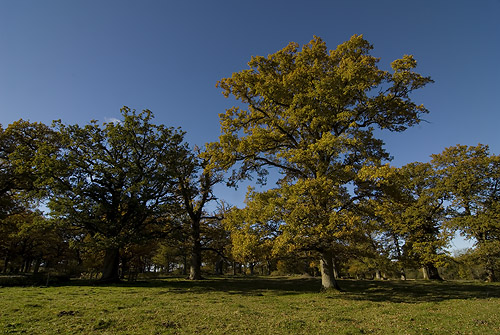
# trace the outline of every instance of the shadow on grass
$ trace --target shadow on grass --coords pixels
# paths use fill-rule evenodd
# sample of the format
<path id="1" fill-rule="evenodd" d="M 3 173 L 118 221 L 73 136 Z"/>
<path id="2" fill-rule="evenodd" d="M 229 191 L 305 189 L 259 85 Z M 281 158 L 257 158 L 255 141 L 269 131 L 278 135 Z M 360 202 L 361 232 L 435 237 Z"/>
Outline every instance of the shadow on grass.
<path id="1" fill-rule="evenodd" d="M 443 282 L 427 281 L 345 281 L 341 284 L 346 292 L 342 298 L 357 300 L 365 300 L 381 302 L 385 301 L 399 303 L 436 302 L 454 299 L 477 299 L 500 298 L 500 285 L 477 282 L 447 281 Z"/>
<path id="2" fill-rule="evenodd" d="M 224 292 L 228 294 L 235 294 L 251 296 L 276 295 L 292 295 L 308 293 L 317 293 L 333 299 L 364 300 L 379 302 L 411 303 L 428 302 L 435 302 L 453 299 L 477 299 L 500 298 L 500 284 L 491 284 L 479 282 L 447 281 L 443 282 L 425 281 L 380 281 L 340 280 L 339 284 L 345 292 L 337 293 L 320 293 L 321 283 L 319 278 L 286 277 L 214 277 L 198 281 L 192 281 L 182 278 L 172 278 L 154 279 L 145 281 L 127 282 L 109 285 L 99 285 L 95 282 L 87 281 L 72 281 L 67 285 L 76 286 L 94 286 L 158 288 L 163 288 L 159 293 L 173 293 L 177 294 L 188 293 L 201 294 L 211 292 Z"/>
<path id="3" fill-rule="evenodd" d="M 285 277 L 211 277 L 201 280 L 189 280 L 182 277 L 168 277 L 159 279 L 141 280 L 130 282 L 125 281 L 115 284 L 101 284 L 97 281 L 91 281 L 73 280 L 65 285 L 78 286 L 121 287 L 160 288 L 164 288 L 177 293 L 204 293 L 216 291 L 223 292 L 230 294 L 259 295 L 266 293 L 271 293 L 283 295 L 305 293 L 316 293 L 320 291 L 321 285 L 320 281 L 315 278 Z"/>

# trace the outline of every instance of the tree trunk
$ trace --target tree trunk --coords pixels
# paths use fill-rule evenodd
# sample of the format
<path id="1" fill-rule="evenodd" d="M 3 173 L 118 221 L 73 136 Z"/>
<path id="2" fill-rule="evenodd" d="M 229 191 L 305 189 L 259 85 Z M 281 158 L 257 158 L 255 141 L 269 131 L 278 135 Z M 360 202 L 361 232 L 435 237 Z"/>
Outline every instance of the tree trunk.
<path id="1" fill-rule="evenodd" d="M 130 277 L 130 270 L 128 264 L 128 260 L 126 257 L 122 257 L 122 264 L 121 268 L 120 279 L 122 280 L 124 279 L 126 274 L 128 274 Z"/>
<path id="2" fill-rule="evenodd" d="M 34 269 L 33 271 L 33 275 L 36 276 L 38 274 L 42 259 L 39 257 L 37 257 L 35 261 Z"/>
<path id="3" fill-rule="evenodd" d="M 120 281 L 119 272 L 119 263 L 120 257 L 119 259 L 120 254 L 118 248 L 108 248 L 105 252 L 104 262 L 103 264 L 101 282 L 110 283 L 115 283 Z"/>
<path id="4" fill-rule="evenodd" d="M 183 265 L 182 274 L 183 276 L 187 275 L 187 266 L 188 268 L 187 256 L 185 253 L 183 256 Z"/>
<path id="5" fill-rule="evenodd" d="M 340 276 L 336 260 L 335 259 L 334 257 L 333 260 L 333 270 L 334 278 L 337 279 L 340 277 Z"/>
<path id="6" fill-rule="evenodd" d="M 217 257 L 215 264 L 215 274 L 218 275 L 223 275 L 223 269 L 224 261 L 221 257 Z"/>
<path id="7" fill-rule="evenodd" d="M 201 254 L 200 231 L 200 221 L 192 218 L 191 227 L 191 233 L 192 243 L 191 256 L 190 271 L 189 280 L 198 280 L 202 279 L 201 272 Z"/>
<path id="8" fill-rule="evenodd" d="M 192 280 L 198 280 L 202 279 L 201 272 L 201 246 L 199 238 L 199 230 L 197 238 L 194 238 L 192 249 L 191 259 L 190 266 L 190 272 L 189 279 Z"/>
<path id="9" fill-rule="evenodd" d="M 407 279 L 406 277 L 406 273 L 403 267 L 402 269 L 401 267 L 400 272 L 400 279 L 405 281 Z"/>
<path id="10" fill-rule="evenodd" d="M 429 280 L 437 280 L 441 281 L 443 280 L 441 276 L 440 276 L 437 268 L 432 264 L 427 264 L 423 266 L 422 270 L 424 279 Z"/>
<path id="11" fill-rule="evenodd" d="M 3 273 L 7 273 L 7 271 L 10 259 L 9 255 L 9 251 L 7 251 L 7 253 L 4 258 L 4 265 L 2 271 Z"/>
<path id="12" fill-rule="evenodd" d="M 334 272 L 334 266 L 333 259 L 331 251 L 324 251 L 321 255 L 320 263 L 322 282 L 322 290 L 328 290 L 332 289 L 340 291 L 341 289 L 335 279 Z"/>
<path id="13" fill-rule="evenodd" d="M 486 282 L 496 282 L 497 280 L 496 275 L 494 269 L 494 264 L 493 257 L 489 254 L 486 255 L 486 260 L 484 268 L 487 276 L 486 278 Z"/>
<path id="14" fill-rule="evenodd" d="M 494 269 L 492 260 L 488 257 L 488 259 L 486 263 L 485 270 L 487 275 L 486 280 L 486 282 L 496 282 L 497 280 L 496 275 Z"/>
<path id="15" fill-rule="evenodd" d="M 421 270 L 422 270 L 423 279 L 426 280 L 430 279 L 429 278 L 429 275 L 427 270 L 425 266 L 423 266 Z"/>
<path id="16" fill-rule="evenodd" d="M 236 267 L 237 263 L 234 261 L 232 262 L 233 272 L 233 276 L 236 276 L 237 274 L 237 265 Z"/>
<path id="17" fill-rule="evenodd" d="M 382 278 L 381 271 L 378 269 L 376 269 L 375 272 L 375 279 L 378 280 L 382 280 Z"/>
<path id="18" fill-rule="evenodd" d="M 487 276 L 486 281 L 489 282 L 496 282 L 497 280 L 494 270 L 491 268 L 487 268 L 489 269 L 486 269 Z"/>
<path id="19" fill-rule="evenodd" d="M 193 250 L 192 257 L 191 255 L 190 272 L 189 279 L 192 280 L 198 280 L 202 279 L 201 272 L 201 257 L 200 252 Z"/>
<path id="20" fill-rule="evenodd" d="M 254 275 L 254 271 L 255 263 L 251 262 L 249 264 L 250 275 L 254 276 L 252 275 Z"/>

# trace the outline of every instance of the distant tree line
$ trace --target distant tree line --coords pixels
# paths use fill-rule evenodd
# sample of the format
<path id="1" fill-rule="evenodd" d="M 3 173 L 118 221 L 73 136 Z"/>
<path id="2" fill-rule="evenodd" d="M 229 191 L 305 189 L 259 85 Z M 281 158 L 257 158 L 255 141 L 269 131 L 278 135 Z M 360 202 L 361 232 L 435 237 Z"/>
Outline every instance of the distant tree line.
<path id="1" fill-rule="evenodd" d="M 413 71 L 417 62 L 408 55 L 391 63 L 392 73 L 377 68 L 378 59 L 370 55 L 371 45 L 361 36 L 356 35 L 330 52 L 318 36 L 301 49 L 294 43 L 267 57 L 252 57 L 248 68 L 218 82 L 225 96 L 233 96 L 247 107 L 233 107 L 220 116 L 222 133 L 218 142 L 192 148 L 185 142 L 183 130 L 154 124 L 154 115 L 147 109 L 139 113 L 124 106 L 121 121 L 100 124 L 95 120 L 84 126 L 53 122 L 52 126 L 20 120 L 0 129 L 0 270 L 4 273 L 39 273 L 42 269 L 114 282 L 124 278 L 132 279 L 140 273 L 182 273 L 192 279 L 202 279 L 202 269 L 218 274 L 233 273 L 305 273 L 321 275 L 323 289 L 339 289 L 336 277 L 387 278 L 415 276 L 414 269 L 422 269 L 423 278 L 479 278 L 494 282 L 499 268 L 500 246 L 500 157 L 490 153 L 487 145 L 450 147 L 432 157 L 429 163 L 411 163 L 399 168 L 386 164 L 390 157 L 383 147 L 383 141 L 375 137 L 375 128 L 399 132 L 420 122 L 427 109 L 411 100 L 411 93 L 433 81 Z M 235 187 L 240 180 L 257 177 L 257 183 L 265 183 L 270 167 L 281 176 L 275 187 L 261 192 L 249 188 L 244 208 L 231 207 L 213 195 L 213 186 L 223 182 Z M 446 251 L 456 231 L 475 242 L 474 248 L 452 258 Z"/>

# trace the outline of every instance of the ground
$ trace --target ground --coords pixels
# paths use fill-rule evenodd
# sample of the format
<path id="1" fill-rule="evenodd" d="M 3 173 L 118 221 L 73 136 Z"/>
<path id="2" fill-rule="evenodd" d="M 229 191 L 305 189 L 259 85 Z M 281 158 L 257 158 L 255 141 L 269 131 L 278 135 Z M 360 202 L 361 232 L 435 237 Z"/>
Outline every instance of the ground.
<path id="1" fill-rule="evenodd" d="M 171 278 L 110 285 L 95 285 L 90 282 L 73 281 L 66 285 L 43 287 L 0 287 L 0 334 L 22 333 L 33 334 L 227 334 L 233 333 L 252 334 L 494 334 L 500 333 L 500 285 L 475 282 L 381 281 L 339 281 L 345 292 L 320 292 L 320 279 L 295 277 L 227 278 L 219 277 L 201 281 L 190 281 L 180 278 Z"/>

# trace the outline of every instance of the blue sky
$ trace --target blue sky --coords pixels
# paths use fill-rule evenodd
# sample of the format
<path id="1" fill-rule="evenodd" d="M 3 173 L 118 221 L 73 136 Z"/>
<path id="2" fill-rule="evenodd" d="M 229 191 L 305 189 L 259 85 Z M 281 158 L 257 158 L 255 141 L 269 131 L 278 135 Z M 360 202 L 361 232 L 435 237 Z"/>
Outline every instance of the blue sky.
<path id="1" fill-rule="evenodd" d="M 430 111 L 427 121 L 403 133 L 381 135 L 397 166 L 414 161 L 429 161 L 429 155 L 456 144 L 474 145 L 478 143 L 489 144 L 492 152 L 500 153 L 500 142 L 498 137 L 500 81 L 500 0 L 456 1 L 435 0 L 411 1 L 382 0 L 322 1 L 271 1 L 209 1 L 45 0 L 0 0 L 0 124 L 6 125 L 20 118 L 48 123 L 57 118 L 68 124 L 77 123 L 84 124 L 93 119 L 105 121 L 120 116 L 119 109 L 125 105 L 138 110 L 152 109 L 157 122 L 187 130 L 187 140 L 193 145 L 217 140 L 220 130 L 217 116 L 235 103 L 230 99 L 225 99 L 215 85 L 218 80 L 244 68 L 252 55 L 266 55 L 283 48 L 290 40 L 304 45 L 315 35 L 321 36 L 329 48 L 334 48 L 354 34 L 361 34 L 374 45 L 373 55 L 381 58 L 380 67 L 387 69 L 391 61 L 405 54 L 413 54 L 419 63 L 418 71 L 433 78 L 435 82 L 414 95 L 414 100 L 425 105 Z M 242 203 L 245 187 L 236 192 L 219 189 L 220 196 L 234 204 Z"/>

